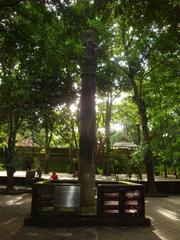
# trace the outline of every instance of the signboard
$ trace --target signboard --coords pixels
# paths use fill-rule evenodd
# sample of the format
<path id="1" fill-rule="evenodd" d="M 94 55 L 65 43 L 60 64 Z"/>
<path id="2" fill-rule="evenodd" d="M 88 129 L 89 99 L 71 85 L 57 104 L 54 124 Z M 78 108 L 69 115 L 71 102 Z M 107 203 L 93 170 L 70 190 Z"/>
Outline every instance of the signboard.
<path id="1" fill-rule="evenodd" d="M 60 185 L 55 187 L 54 196 L 54 207 L 63 208 L 80 208 L 80 186 L 78 185 Z"/>

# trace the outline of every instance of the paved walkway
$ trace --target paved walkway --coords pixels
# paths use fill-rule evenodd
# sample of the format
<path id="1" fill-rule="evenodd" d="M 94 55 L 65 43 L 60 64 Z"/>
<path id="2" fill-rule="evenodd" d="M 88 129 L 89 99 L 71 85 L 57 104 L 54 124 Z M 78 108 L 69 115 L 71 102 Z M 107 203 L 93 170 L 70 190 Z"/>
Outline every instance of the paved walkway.
<path id="1" fill-rule="evenodd" d="M 128 180 L 128 178 L 127 174 L 121 174 L 117 175 L 116 179 L 114 175 L 110 176 L 96 175 L 96 180 L 111 181 L 117 181 L 117 179 L 120 180 Z M 180 181 L 180 179 L 176 179 L 174 175 L 169 175 L 168 178 L 165 178 L 161 176 L 155 176 L 155 180 L 158 181 L 172 181 L 170 180 L 176 181 Z M 74 179 L 75 179 L 73 175 L 74 174 L 62 173 L 57 173 L 60 180 L 69 179 L 67 180 Z M 16 171 L 14 175 L 14 177 L 25 177 L 26 175 L 26 171 Z M 42 174 L 42 178 L 46 179 L 50 179 L 50 177 L 52 174 L 52 172 L 48 174 Z M 5 171 L 0 171 L 0 176 L 4 177 L 7 176 L 7 172 Z M 131 180 L 137 180 L 137 175 L 133 174 L 132 173 Z M 142 180 L 147 180 L 147 178 L 146 174 L 143 174 L 142 176 Z"/>
<path id="2" fill-rule="evenodd" d="M 82 227 L 74 228 L 41 228 L 26 226 L 23 225 L 23 221 L 30 211 L 31 195 L 26 193 L 27 194 L 15 195 L 0 195 L 0 240 L 66 240 L 136 240 L 180 240 L 180 196 L 173 196 L 165 198 L 146 198 L 146 215 L 152 218 L 152 227 L 94 227 L 86 228 Z"/>

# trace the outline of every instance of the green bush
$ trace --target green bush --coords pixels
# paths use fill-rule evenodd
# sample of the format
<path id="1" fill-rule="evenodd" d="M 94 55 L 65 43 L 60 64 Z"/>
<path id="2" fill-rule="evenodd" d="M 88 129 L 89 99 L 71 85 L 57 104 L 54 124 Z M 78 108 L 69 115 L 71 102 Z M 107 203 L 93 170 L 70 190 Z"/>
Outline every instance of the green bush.
<path id="1" fill-rule="evenodd" d="M 112 151 L 112 153 L 111 151 L 109 155 L 110 165 L 110 172 L 114 174 L 118 174 L 125 173 L 128 165 L 128 158 L 127 156 L 123 154 L 118 152 L 119 151 Z"/>

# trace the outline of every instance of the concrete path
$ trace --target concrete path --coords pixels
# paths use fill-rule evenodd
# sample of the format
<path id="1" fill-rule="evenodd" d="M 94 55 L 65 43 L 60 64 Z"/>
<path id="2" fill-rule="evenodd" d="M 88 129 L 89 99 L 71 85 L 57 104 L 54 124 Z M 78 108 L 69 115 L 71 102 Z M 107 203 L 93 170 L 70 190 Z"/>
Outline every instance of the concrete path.
<path id="1" fill-rule="evenodd" d="M 152 218 L 152 227 L 96 227 L 86 228 L 82 227 L 78 228 L 41 228 L 26 226 L 23 225 L 23 220 L 30 212 L 31 194 L 22 194 L 20 195 L 0 195 L 0 240 L 180 240 L 180 196 L 173 196 L 166 198 L 146 198 L 146 215 Z"/>
<path id="2" fill-rule="evenodd" d="M 146 215 L 150 217 L 152 221 L 152 232 L 161 239 L 164 240 L 180 240 L 180 196 L 168 196 L 170 197 L 162 198 L 146 198 Z"/>
<path id="3" fill-rule="evenodd" d="M 128 175 L 126 174 L 118 174 L 116 177 L 116 179 L 114 175 L 108 176 L 100 175 L 96 175 L 96 180 L 110 181 L 125 180 L 129 180 Z M 169 175 L 168 178 L 165 178 L 161 176 L 155 176 L 155 180 L 158 181 L 176 181 L 180 181 L 180 179 L 176 179 L 174 175 Z M 69 179 L 67 180 L 75 179 L 73 175 L 74 174 L 62 173 L 57 173 L 60 180 Z M 26 171 L 17 171 L 14 173 L 14 177 L 25 177 L 26 175 Z M 48 173 L 50 174 L 42 174 L 42 178 L 46 179 L 50 179 L 50 177 L 52 174 L 52 172 Z M 5 177 L 7 176 L 7 172 L 5 171 L 0 171 L 0 177 Z M 137 175 L 133 174 L 132 173 L 131 180 L 137 180 Z M 142 176 L 142 180 L 147 180 L 147 178 L 146 174 L 143 174 Z"/>

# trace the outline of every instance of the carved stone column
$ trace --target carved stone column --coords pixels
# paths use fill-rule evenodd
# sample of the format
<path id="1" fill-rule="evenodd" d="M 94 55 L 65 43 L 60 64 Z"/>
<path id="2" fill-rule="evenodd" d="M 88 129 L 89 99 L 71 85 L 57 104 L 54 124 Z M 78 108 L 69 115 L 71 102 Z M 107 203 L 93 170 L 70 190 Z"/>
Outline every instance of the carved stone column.
<path id="1" fill-rule="evenodd" d="M 94 39 L 95 32 L 89 29 L 84 35 L 85 48 L 85 54 L 83 63 L 82 68 L 82 72 L 81 76 L 82 82 L 81 98 L 80 103 L 80 153 L 79 176 L 79 181 L 81 185 L 81 204 L 84 206 L 89 206 L 94 205 L 95 201 L 95 171 L 94 158 L 95 154 L 96 134 L 96 126 L 95 103 L 96 79 L 96 63 L 94 54 L 96 45 Z"/>

